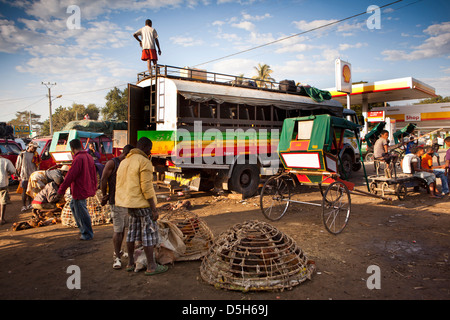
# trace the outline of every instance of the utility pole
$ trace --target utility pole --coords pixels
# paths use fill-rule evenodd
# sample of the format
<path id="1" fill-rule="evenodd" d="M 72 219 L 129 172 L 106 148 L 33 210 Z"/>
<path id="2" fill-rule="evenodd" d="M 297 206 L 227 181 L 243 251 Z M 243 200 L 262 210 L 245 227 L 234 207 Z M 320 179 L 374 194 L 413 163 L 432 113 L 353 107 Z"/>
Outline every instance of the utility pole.
<path id="1" fill-rule="evenodd" d="M 31 139 L 32 131 L 32 120 L 31 111 L 29 111 L 29 135 Z"/>
<path id="2" fill-rule="evenodd" d="M 48 89 L 49 107 L 49 119 L 50 131 L 50 135 L 53 136 L 53 131 L 52 114 L 52 108 L 51 91 L 51 87 L 55 85 L 56 85 L 56 83 L 52 83 L 48 82 L 47 83 L 41 82 L 41 84 L 45 85 Z"/>

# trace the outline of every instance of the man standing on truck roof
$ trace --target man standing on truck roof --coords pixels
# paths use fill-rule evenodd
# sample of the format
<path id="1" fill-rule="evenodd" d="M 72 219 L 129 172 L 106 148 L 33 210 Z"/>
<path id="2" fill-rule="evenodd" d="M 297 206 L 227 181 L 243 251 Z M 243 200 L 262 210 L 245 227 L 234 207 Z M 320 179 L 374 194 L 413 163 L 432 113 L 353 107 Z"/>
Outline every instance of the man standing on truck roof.
<path id="1" fill-rule="evenodd" d="M 155 47 L 155 43 L 158 48 L 158 54 L 161 55 L 160 45 L 159 44 L 158 35 L 156 31 L 152 26 L 152 21 L 149 19 L 147 19 L 144 27 L 135 32 L 133 35 L 140 44 L 142 48 L 142 52 L 141 61 L 147 61 L 148 70 L 151 71 L 151 64 L 153 61 L 153 65 L 156 65 L 158 58 Z M 138 37 L 141 36 L 141 39 Z"/>

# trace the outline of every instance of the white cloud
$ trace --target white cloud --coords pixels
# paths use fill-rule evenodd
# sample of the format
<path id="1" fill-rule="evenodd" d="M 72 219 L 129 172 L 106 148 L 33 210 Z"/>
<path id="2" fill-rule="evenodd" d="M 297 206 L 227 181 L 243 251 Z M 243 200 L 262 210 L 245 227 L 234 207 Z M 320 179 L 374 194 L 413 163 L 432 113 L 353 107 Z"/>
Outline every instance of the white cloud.
<path id="1" fill-rule="evenodd" d="M 244 77 L 248 78 L 252 78 L 255 74 L 254 68 L 259 62 L 254 60 L 248 59 L 242 59 L 237 58 L 233 59 L 229 59 L 218 62 L 214 64 L 210 69 L 215 72 L 233 75 L 237 75 L 244 74 Z"/>
<path id="2" fill-rule="evenodd" d="M 215 26 L 221 26 L 225 24 L 225 22 L 223 21 L 217 20 L 213 22 L 212 25 Z"/>
<path id="3" fill-rule="evenodd" d="M 244 12 L 242 14 L 244 20 L 255 21 L 259 21 L 269 18 L 273 17 L 268 13 L 267 13 L 263 15 L 257 15 L 253 16 Z"/>
<path id="4" fill-rule="evenodd" d="M 255 0 L 246 0 L 248 1 L 242 0 L 217 0 L 217 4 L 221 4 L 232 3 L 237 3 L 243 5 L 250 5 L 257 1 Z"/>
<path id="5" fill-rule="evenodd" d="M 306 20 L 294 21 L 293 23 L 298 29 L 302 31 L 306 31 L 324 26 L 325 25 L 336 22 L 338 20 L 333 19 L 329 19 L 331 20 L 315 20 L 308 22 Z"/>
<path id="6" fill-rule="evenodd" d="M 216 35 L 217 38 L 226 40 L 231 41 L 241 41 L 241 37 L 236 34 L 224 33 L 220 33 Z"/>
<path id="7" fill-rule="evenodd" d="M 252 22 L 248 21 L 244 21 L 237 23 L 233 23 L 232 26 L 238 28 L 243 29 L 247 31 L 251 32 L 255 30 L 255 26 Z"/>
<path id="8" fill-rule="evenodd" d="M 71 14 L 66 12 L 67 8 L 72 5 L 76 5 L 80 8 L 81 14 L 81 18 L 91 20 L 103 15 L 120 10 L 130 11 L 153 10 L 157 10 L 164 7 L 176 7 L 180 6 L 184 3 L 189 7 L 195 6 L 199 3 L 208 3 L 208 1 L 186 0 L 145 0 L 141 1 L 137 0 L 130 1 L 114 0 L 102 1 L 80 0 L 42 0 L 31 2 L 24 0 L 17 0 L 11 3 L 11 5 L 21 8 L 30 16 L 46 20 L 49 20 L 53 18 L 66 20 Z"/>
<path id="9" fill-rule="evenodd" d="M 425 78 L 417 79 L 435 88 L 435 91 L 437 95 L 448 96 L 450 96 L 450 88 L 447 83 L 450 83 L 450 76 L 442 76 L 444 77 L 429 78 Z"/>
<path id="10" fill-rule="evenodd" d="M 386 50 L 381 53 L 385 56 L 384 60 L 396 61 L 401 60 L 406 60 L 410 61 L 430 58 L 450 56 L 450 22 L 443 22 L 443 23 L 431 25 L 423 31 L 429 36 L 423 43 L 417 46 L 414 46 L 410 52 L 403 50 Z"/>
<path id="11" fill-rule="evenodd" d="M 359 48 L 368 46 L 368 44 L 367 43 L 363 43 L 359 42 L 355 44 L 348 44 L 344 43 L 339 45 L 339 50 L 342 51 L 354 48 Z"/>
<path id="12" fill-rule="evenodd" d="M 185 47 L 195 46 L 202 45 L 204 42 L 201 40 L 195 40 L 194 38 L 186 36 L 173 36 L 175 37 L 170 37 L 170 39 L 175 45 L 179 45 Z"/>
<path id="13" fill-rule="evenodd" d="M 309 22 L 305 20 L 295 21 L 293 23 L 296 27 L 298 29 L 303 32 L 313 31 L 321 35 L 327 32 L 329 32 L 330 28 L 335 28 L 336 32 L 337 32 L 342 36 L 352 36 L 356 33 L 354 32 L 362 30 L 365 26 L 365 22 L 360 22 L 348 23 L 350 22 L 337 23 L 338 20 L 334 19 L 328 20 L 314 20 Z"/>
<path id="14" fill-rule="evenodd" d="M 4 19 L 0 21 L 0 52 L 12 53 L 17 51 L 31 46 L 38 45 L 45 43 L 54 43 L 59 44 L 65 41 L 59 37 L 55 37 L 49 32 L 47 33 L 37 32 L 34 30 L 27 28 L 21 29 L 12 21 Z"/>

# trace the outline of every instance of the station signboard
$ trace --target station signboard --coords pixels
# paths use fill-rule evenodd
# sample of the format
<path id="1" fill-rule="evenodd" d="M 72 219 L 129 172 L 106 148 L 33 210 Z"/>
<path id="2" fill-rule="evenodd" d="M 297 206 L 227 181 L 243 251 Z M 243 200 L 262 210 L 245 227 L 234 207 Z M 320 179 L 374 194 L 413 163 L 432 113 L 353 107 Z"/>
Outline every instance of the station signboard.
<path id="1" fill-rule="evenodd" d="M 335 62 L 335 73 L 336 91 L 350 93 L 352 93 L 352 83 L 351 68 L 351 64 L 340 59 L 336 59 Z"/>
<path id="2" fill-rule="evenodd" d="M 29 135 L 30 133 L 30 129 L 29 125 L 15 125 L 14 128 L 14 135 Z"/>
<path id="3" fill-rule="evenodd" d="M 369 111 L 367 114 L 367 122 L 378 122 L 385 121 L 385 112 L 383 111 Z"/>

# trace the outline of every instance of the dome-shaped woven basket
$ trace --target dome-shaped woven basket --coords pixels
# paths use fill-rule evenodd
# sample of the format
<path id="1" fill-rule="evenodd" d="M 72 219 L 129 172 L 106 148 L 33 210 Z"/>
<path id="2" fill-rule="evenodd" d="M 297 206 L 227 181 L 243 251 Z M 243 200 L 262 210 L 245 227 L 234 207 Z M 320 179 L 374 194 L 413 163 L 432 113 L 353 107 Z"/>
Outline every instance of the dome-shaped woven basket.
<path id="1" fill-rule="evenodd" d="M 310 278 L 315 269 L 315 263 L 308 260 L 292 238 L 284 234 L 268 223 L 256 221 L 248 221 L 241 224 L 237 224 L 219 236 L 203 260 L 200 269 L 200 273 L 203 280 L 217 288 L 244 291 L 266 291 L 290 289 Z"/>
<path id="2" fill-rule="evenodd" d="M 86 198 L 86 203 L 87 207 L 91 220 L 92 225 L 99 225 L 106 224 L 111 222 L 111 211 L 109 205 L 101 206 L 101 203 L 96 196 L 92 197 Z M 67 201 L 64 206 L 61 213 L 61 221 L 62 225 L 73 227 L 78 227 L 73 216 L 72 212 L 70 208 L 70 201 Z"/>
<path id="3" fill-rule="evenodd" d="M 183 233 L 183 240 L 186 246 L 186 251 L 176 259 L 181 261 L 186 260 L 197 260 L 206 255 L 213 242 L 214 238 L 211 231 L 204 221 L 195 214 L 186 210 L 182 211 L 176 211 L 170 212 L 163 216 L 161 219 L 169 221 L 176 225 L 179 230 Z"/>

